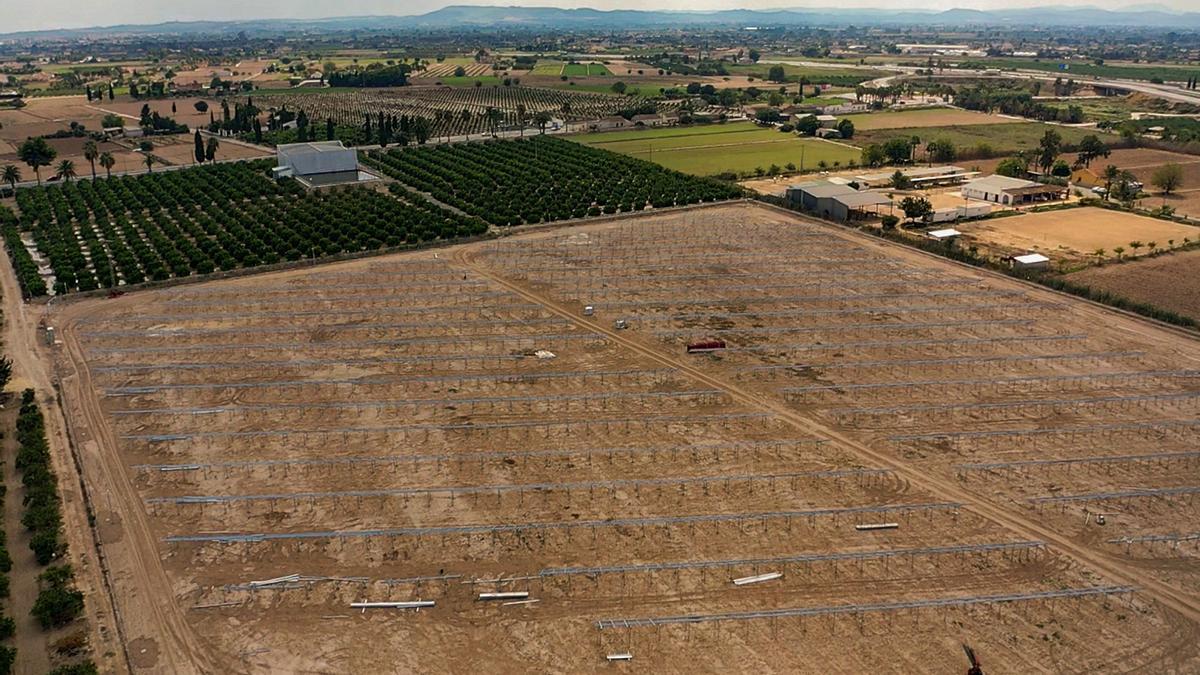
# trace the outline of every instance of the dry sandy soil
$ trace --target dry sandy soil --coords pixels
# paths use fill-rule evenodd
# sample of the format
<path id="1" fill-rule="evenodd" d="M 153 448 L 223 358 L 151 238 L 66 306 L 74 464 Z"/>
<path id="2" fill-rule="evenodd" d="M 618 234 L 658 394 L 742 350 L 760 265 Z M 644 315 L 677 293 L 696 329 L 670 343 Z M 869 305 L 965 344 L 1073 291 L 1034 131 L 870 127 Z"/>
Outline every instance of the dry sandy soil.
<path id="1" fill-rule="evenodd" d="M 1027 214 L 998 219 L 964 223 L 959 226 L 960 230 L 983 243 L 1006 249 L 1036 251 L 1055 257 L 1065 255 L 1072 258 L 1088 257 L 1098 248 L 1104 248 L 1112 257 L 1114 248 L 1120 246 L 1126 249 L 1126 256 L 1135 255 L 1129 245 L 1131 241 L 1156 242 L 1160 248 L 1166 248 L 1172 238 L 1180 245 L 1184 237 L 1195 239 L 1200 235 L 1200 228 L 1138 215 L 1092 207 Z M 1142 248 L 1142 255 L 1149 253 L 1149 248 Z"/>
<path id="2" fill-rule="evenodd" d="M 1194 339 L 1075 300 L 754 205 L 727 205 L 535 233 L 477 244 L 56 306 L 52 320 L 64 342 L 57 364 L 86 479 L 100 499 L 96 518 L 137 672 L 594 672 L 609 668 L 604 655 L 628 651 L 645 672 L 909 673 L 962 671 L 961 641 L 971 643 L 995 672 L 1200 670 L 1200 576 L 1195 549 L 1108 542 L 1118 538 L 1195 530 L 1196 506 L 1186 494 L 1075 497 L 1109 490 L 1186 488 L 1195 483 L 1200 346 Z M 436 601 L 420 612 L 350 609 L 350 601 Z M 526 592 L 538 603 L 505 605 L 476 598 L 493 591 Z M 722 337 L 728 350 L 686 356 L 687 340 Z M 782 578 L 739 588 L 732 579 L 774 571 Z M 1106 526 L 1084 517 L 1084 507 L 1109 512 Z M 1041 595 L 1065 589 L 1088 595 L 1051 601 Z M 861 532 L 854 526 L 896 522 L 896 528 Z M 981 462 L 1035 462 L 979 468 Z"/>
<path id="3" fill-rule="evenodd" d="M 1200 250 L 1191 251 L 1142 259 L 1133 262 L 1092 267 L 1068 276 L 1070 280 L 1097 288 L 1110 291 L 1131 299 L 1148 303 L 1200 320 Z"/>
<path id="4" fill-rule="evenodd" d="M 194 129 L 208 124 L 210 114 L 197 112 L 193 105 L 199 98 L 166 99 L 148 102 L 121 100 L 87 103 L 84 97 L 73 97 L 68 99 L 32 99 L 27 107 L 19 111 L 0 111 L 0 122 L 5 126 L 0 132 L 0 164 L 18 164 L 26 180 L 33 180 L 33 172 L 20 162 L 16 154 L 16 146 L 29 136 L 51 133 L 68 127 L 71 121 L 80 121 L 88 130 L 99 130 L 102 118 L 109 113 L 122 115 L 130 126 L 136 126 L 142 106 L 146 104 L 161 115 L 170 116 Z M 161 136 L 149 139 L 155 144 L 154 155 L 170 164 L 193 164 L 193 138 L 189 135 Z M 112 171 L 145 171 L 143 155 L 136 150 L 137 138 L 99 143 L 101 152 L 111 152 L 117 162 Z M 81 153 L 86 137 L 48 140 L 58 152 L 54 165 L 64 159 L 72 160 L 79 176 L 91 175 L 90 165 Z M 218 159 L 241 159 L 271 155 L 268 149 L 258 149 L 232 143 L 223 143 L 217 155 Z M 43 179 L 53 174 L 54 166 L 42 169 Z M 214 105 L 215 114 L 220 115 L 220 108 Z M 173 102 L 178 113 L 170 112 Z M 103 169 L 97 165 L 97 173 L 102 175 Z"/>

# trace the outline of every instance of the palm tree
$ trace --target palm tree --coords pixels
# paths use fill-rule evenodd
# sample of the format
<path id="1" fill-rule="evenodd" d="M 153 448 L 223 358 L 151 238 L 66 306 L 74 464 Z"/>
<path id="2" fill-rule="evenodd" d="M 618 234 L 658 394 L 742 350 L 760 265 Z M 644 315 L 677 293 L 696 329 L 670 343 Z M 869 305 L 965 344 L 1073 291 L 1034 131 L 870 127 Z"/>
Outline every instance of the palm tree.
<path id="1" fill-rule="evenodd" d="M 96 180 L 96 161 L 99 156 L 99 150 L 95 140 L 88 140 L 85 144 L 83 150 L 83 155 L 90 163 L 93 180 Z"/>
<path id="2" fill-rule="evenodd" d="M 1125 248 L 1121 246 L 1116 246 L 1113 250 L 1117 257 L 1118 261 L 1120 261 L 1125 250 Z"/>
<path id="3" fill-rule="evenodd" d="M 516 115 L 518 123 L 520 127 L 520 136 L 523 137 L 525 128 L 525 122 L 527 111 L 525 104 L 518 103 L 516 107 Z"/>
<path id="4" fill-rule="evenodd" d="M 15 184 L 21 180 L 21 176 L 19 168 L 14 165 L 4 165 L 1 179 L 9 184 L 15 195 Z"/>
<path id="5" fill-rule="evenodd" d="M 1139 241 L 1133 241 L 1128 245 L 1133 249 L 1135 256 L 1141 247 L 1142 248 L 1145 245 Z"/>
<path id="6" fill-rule="evenodd" d="M 1097 257 L 1100 262 L 1102 262 L 1107 252 L 1105 248 L 1098 248 L 1092 253 Z"/>
<path id="7" fill-rule="evenodd" d="M 152 154 L 146 153 L 143 158 L 143 161 L 147 168 L 149 173 L 152 173 L 152 167 L 156 160 Z"/>
<path id="8" fill-rule="evenodd" d="M 58 164 L 56 174 L 66 182 L 68 182 L 77 175 L 73 161 L 65 159 Z"/>
<path id="9" fill-rule="evenodd" d="M 111 170 L 116 162 L 115 157 L 109 152 L 104 152 L 99 157 L 99 163 L 106 171 L 107 178 L 111 178 Z"/>

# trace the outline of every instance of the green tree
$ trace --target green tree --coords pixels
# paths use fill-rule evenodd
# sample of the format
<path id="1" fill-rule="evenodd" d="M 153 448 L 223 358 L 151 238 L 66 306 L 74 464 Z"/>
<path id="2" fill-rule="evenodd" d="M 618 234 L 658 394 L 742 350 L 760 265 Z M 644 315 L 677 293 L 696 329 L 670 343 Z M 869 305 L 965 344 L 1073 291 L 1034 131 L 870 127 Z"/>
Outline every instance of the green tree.
<path id="1" fill-rule="evenodd" d="M 44 630 L 63 626 L 71 622 L 84 611 L 84 594 L 71 586 L 74 576 L 69 565 L 49 567 L 38 578 L 41 589 L 30 612 Z"/>
<path id="2" fill-rule="evenodd" d="M 884 163 L 887 157 L 884 152 L 882 146 L 873 143 L 864 146 L 861 152 L 861 164 L 870 167 L 877 167 Z"/>
<path id="3" fill-rule="evenodd" d="M 836 128 L 843 139 L 849 139 L 853 137 L 855 132 L 855 127 L 852 121 L 847 118 L 843 118 L 838 121 Z"/>
<path id="4" fill-rule="evenodd" d="M 1059 159 L 1055 161 L 1051 170 L 1051 175 L 1062 178 L 1069 177 L 1071 174 L 1071 167 L 1065 160 Z"/>
<path id="5" fill-rule="evenodd" d="M 931 202 L 924 197 L 908 196 L 901 200 L 900 205 L 901 209 L 909 220 L 915 220 L 922 218 L 933 211 Z"/>
<path id="6" fill-rule="evenodd" d="M 795 125 L 796 131 L 802 135 L 809 136 L 815 135 L 820 126 L 820 121 L 813 115 L 807 115 L 798 119 Z"/>
<path id="7" fill-rule="evenodd" d="M 5 165 L 0 176 L 3 181 L 10 184 L 10 188 L 15 192 L 16 183 L 21 181 L 21 174 L 19 168 L 14 165 Z"/>
<path id="8" fill-rule="evenodd" d="M 772 82 L 782 83 L 786 81 L 786 71 L 782 65 L 773 65 L 768 69 L 767 79 Z"/>
<path id="9" fill-rule="evenodd" d="M 1053 129 L 1048 129 L 1043 135 L 1039 143 L 1038 165 L 1043 174 L 1048 173 L 1061 151 L 1062 139 L 1061 135 Z"/>
<path id="10" fill-rule="evenodd" d="M 111 170 L 116 162 L 115 157 L 109 152 L 105 152 L 100 155 L 99 160 L 100 165 L 106 170 L 106 177 L 111 178 Z"/>
<path id="11" fill-rule="evenodd" d="M 209 137 L 205 149 L 205 159 L 209 162 L 215 161 L 216 154 L 220 145 L 219 141 L 214 137 Z"/>
<path id="12" fill-rule="evenodd" d="M 935 139 L 926 144 L 926 153 L 930 162 L 943 163 L 956 161 L 957 152 L 956 146 L 949 139 Z"/>
<path id="13" fill-rule="evenodd" d="M 18 157 L 33 169 L 39 185 L 40 185 L 40 168 L 49 166 L 57 156 L 57 151 L 50 147 L 43 137 L 29 138 L 19 146 Z"/>
<path id="14" fill-rule="evenodd" d="M 153 155 L 149 153 L 144 153 L 143 157 L 143 161 L 149 173 L 152 173 L 152 167 L 156 161 Z"/>
<path id="15" fill-rule="evenodd" d="M 623 81 L 618 81 L 611 84 L 611 89 L 614 93 L 619 94 L 623 94 L 627 91 L 627 86 Z"/>
<path id="16" fill-rule="evenodd" d="M 882 149 L 884 154 L 889 161 L 894 164 L 906 163 L 911 159 L 914 147 L 910 139 L 901 137 L 897 137 L 889 139 L 883 144 Z"/>
<path id="17" fill-rule="evenodd" d="M 204 142 L 199 130 L 194 131 L 193 140 L 194 145 L 193 152 L 194 159 L 197 164 L 202 164 L 205 160 L 205 153 Z"/>
<path id="18" fill-rule="evenodd" d="M 898 190 L 906 190 L 910 188 L 912 184 L 911 180 L 902 170 L 896 170 L 890 180 L 890 186 Z"/>
<path id="19" fill-rule="evenodd" d="M 99 156 L 99 149 L 97 143 L 93 140 L 89 140 L 84 144 L 83 151 L 84 158 L 89 161 L 93 180 L 96 180 L 96 161 Z"/>
<path id="20" fill-rule="evenodd" d="M 1164 196 L 1168 195 L 1177 190 L 1182 184 L 1184 172 L 1180 164 L 1174 163 L 1167 163 L 1155 169 L 1151 177 L 1151 183 L 1160 190 Z"/>
<path id="21" fill-rule="evenodd" d="M 56 170 L 56 175 L 65 182 L 68 182 L 77 176 L 74 163 L 72 160 L 64 159 L 58 163 Z"/>
<path id="22" fill-rule="evenodd" d="M 1014 157 L 1010 157 L 1003 160 L 998 164 L 995 170 L 996 174 L 1009 177 L 1023 177 L 1027 171 L 1026 164 L 1019 159 Z"/>
<path id="23" fill-rule="evenodd" d="M 541 134 L 544 134 L 547 126 L 548 126 L 552 119 L 551 115 L 545 111 L 538 111 L 533 118 L 534 123 L 539 129 Z"/>
<path id="24" fill-rule="evenodd" d="M 1095 159 L 1101 157 L 1106 158 L 1110 156 L 1111 152 L 1110 148 L 1094 134 L 1083 137 L 1080 141 L 1078 147 L 1078 154 L 1077 161 L 1086 167 Z"/>
<path id="25" fill-rule="evenodd" d="M 1105 187 L 1106 193 L 1111 192 L 1113 184 L 1114 184 L 1120 175 L 1120 169 L 1116 166 L 1111 164 L 1106 166 L 1102 174 L 1105 181 Z"/>

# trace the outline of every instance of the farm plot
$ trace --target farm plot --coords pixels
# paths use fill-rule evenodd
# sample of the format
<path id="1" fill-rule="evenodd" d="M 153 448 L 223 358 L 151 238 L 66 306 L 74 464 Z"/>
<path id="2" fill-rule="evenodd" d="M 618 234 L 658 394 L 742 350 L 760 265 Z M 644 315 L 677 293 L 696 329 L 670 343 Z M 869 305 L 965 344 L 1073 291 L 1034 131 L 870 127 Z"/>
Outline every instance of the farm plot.
<path id="1" fill-rule="evenodd" d="M 85 474 L 105 463 L 124 534 L 103 544 L 108 550 L 139 546 L 160 573 L 113 578 L 118 604 L 155 601 L 179 616 L 205 646 L 206 670 L 592 671 L 622 652 L 654 672 L 725 672 L 732 669 L 818 673 L 961 668 L 961 641 L 970 642 L 1000 672 L 1066 661 L 1086 669 L 1200 663 L 1194 623 L 1182 596 L 1160 605 L 1162 589 L 1132 589 L 1124 563 L 1097 569 L 1090 551 L 1110 548 L 1070 517 L 1036 505 L 1046 484 L 965 469 L 964 462 L 1124 453 L 1117 431 L 1100 432 L 1089 397 L 1124 396 L 1104 409 L 1110 424 L 1145 425 L 1173 434 L 1163 447 L 1184 446 L 1195 415 L 1187 364 L 1199 358 L 1193 343 L 1152 329 L 1113 330 L 1126 319 L 758 207 L 729 205 L 537 233 L 430 253 L 417 253 L 70 305 L 54 317 L 74 369 L 65 394 L 80 442 L 101 446 L 85 456 Z M 1105 535 L 1148 533 L 1183 522 L 1189 506 L 1167 500 L 1169 519 L 1112 518 Z M 952 438 L 956 454 L 898 435 L 951 434 L 968 427 L 1014 434 L 1011 444 Z M 851 425 L 844 409 L 896 404 L 914 407 L 901 423 Z M 1129 462 L 1128 483 L 1152 490 L 1186 482 Z M 720 336 L 730 347 L 713 355 L 683 356 L 685 341 Z M 1079 429 L 1080 439 L 1035 449 L 1039 430 Z M 1103 476 L 1071 474 L 1068 495 L 1104 489 Z M 351 602 L 422 602 L 421 612 L 351 608 Z M 1001 420 L 971 406 L 990 400 L 1023 406 Z M 1053 407 L 1075 397 L 1074 417 L 1041 415 L 1029 398 Z M 1049 523 L 1063 533 L 1049 542 L 1030 533 L 1030 522 Z M 177 649 L 183 635 L 155 633 L 159 652 Z M 932 413 L 916 407 L 948 399 L 963 407 Z"/>
<path id="2" fill-rule="evenodd" d="M 1071 281 L 1160 307 L 1200 320 L 1200 276 L 1195 271 L 1200 268 L 1200 251 L 1194 250 L 1162 256 L 1143 259 L 1126 263 L 1092 267 L 1065 277 Z"/>
<path id="3" fill-rule="evenodd" d="M 333 119 L 335 124 L 355 127 L 362 126 L 367 115 L 374 117 L 380 114 L 418 116 L 431 121 L 433 136 L 454 136 L 485 133 L 494 129 L 487 115 L 489 109 L 499 110 L 503 115 L 496 126 L 500 128 L 516 128 L 518 124 L 518 106 L 523 106 L 526 114 L 525 126 L 533 127 L 532 116 L 545 111 L 569 122 L 601 118 L 638 105 L 638 101 L 625 97 L 599 93 L 518 86 L 514 87 L 489 86 L 460 88 L 424 88 L 416 87 L 393 90 L 291 94 L 256 94 L 252 100 L 261 109 L 286 108 L 294 112 L 303 110 L 311 120 Z"/>
<path id="4" fill-rule="evenodd" d="M 961 230 L 974 239 L 1003 250 L 1023 252 L 1033 250 L 1042 251 L 1048 255 L 1095 259 L 1095 252 L 1102 248 L 1108 257 L 1117 257 L 1114 249 L 1122 247 L 1124 256 L 1133 257 L 1151 253 L 1149 243 L 1155 243 L 1155 249 L 1166 249 L 1182 244 L 1185 238 L 1195 240 L 1200 234 L 1200 228 L 1150 217 L 1095 207 L 1072 208 L 962 224 Z M 1141 242 L 1145 248 L 1129 246 L 1131 242 Z"/>
<path id="5" fill-rule="evenodd" d="M 481 233 L 484 223 L 452 214 L 396 187 L 392 196 L 363 188 L 307 193 L 291 179 L 277 184 L 266 176 L 270 161 L 202 166 L 174 172 L 92 181 L 77 181 L 57 186 L 18 191 L 21 228 L 30 232 L 42 270 L 18 261 L 22 286 L 31 295 L 89 290 L 255 266 Z M 9 255 L 23 255 L 19 249 Z"/>
<path id="6" fill-rule="evenodd" d="M 1090 132 L 1074 127 L 1053 126 L 1030 122 L 1011 122 L 1000 124 L 987 124 L 955 125 L 932 128 L 920 127 L 869 129 L 855 133 L 853 140 L 856 145 L 864 145 L 872 143 L 882 143 L 891 138 L 899 137 L 908 138 L 916 137 L 926 142 L 937 139 L 947 139 L 960 149 L 974 150 L 982 145 L 988 146 L 993 153 L 1006 154 L 1035 149 L 1047 129 L 1053 129 L 1062 136 L 1065 145 L 1073 146 Z"/>
<path id="7" fill-rule="evenodd" d="M 669 171 L 653 164 L 542 135 L 527 139 L 424 147 L 370 153 L 367 160 L 379 170 L 417 190 L 433 195 L 435 199 L 497 225 L 536 223 L 737 198 L 739 190 L 726 185 Z"/>
<path id="8" fill-rule="evenodd" d="M 913 110 L 844 115 L 855 125 L 856 131 L 886 129 L 961 126 L 984 124 L 1013 123 L 1013 119 L 981 112 L 952 108 L 930 108 Z"/>
<path id="9" fill-rule="evenodd" d="M 823 165 L 832 167 L 858 160 L 861 154 L 857 149 L 843 144 L 785 134 L 748 123 L 701 127 L 683 127 L 625 132 L 601 132 L 570 137 L 575 141 L 649 161 L 674 170 L 695 175 L 710 176 L 726 173 L 751 174 L 759 170 L 765 172 L 773 165 L 782 168 L 790 164 L 801 169 Z"/>

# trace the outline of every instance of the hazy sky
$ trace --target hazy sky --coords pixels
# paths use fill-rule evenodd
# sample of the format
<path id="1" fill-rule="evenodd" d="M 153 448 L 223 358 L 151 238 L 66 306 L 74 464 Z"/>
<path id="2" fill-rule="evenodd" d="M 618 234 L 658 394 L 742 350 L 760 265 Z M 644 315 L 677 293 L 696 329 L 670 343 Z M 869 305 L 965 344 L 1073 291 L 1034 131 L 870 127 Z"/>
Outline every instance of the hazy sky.
<path id="1" fill-rule="evenodd" d="M 340 0 L 336 3 L 325 0 L 53 0 L 26 2 L 19 0 L 0 0 L 0 33 L 56 28 L 99 26 L 126 23 L 148 24 L 176 20 L 229 20 L 263 18 L 310 18 L 375 14 L 406 15 L 423 13 L 450 4 L 531 5 L 570 7 L 586 6 L 601 9 L 677 9 L 700 10 L 739 8 L 802 7 L 877 7 L 901 9 L 921 8 L 934 10 L 958 7 L 985 9 L 1006 8 L 1028 5 L 1090 5 L 1116 9 L 1131 4 L 1120 0 L 933 0 L 915 4 L 910 0 L 740 0 L 595 0 L 589 2 L 542 0 L 493 2 L 473 0 L 450 2 L 443 0 Z M 1183 10 L 1195 8 L 1195 0 L 1151 0 L 1155 4 Z"/>

